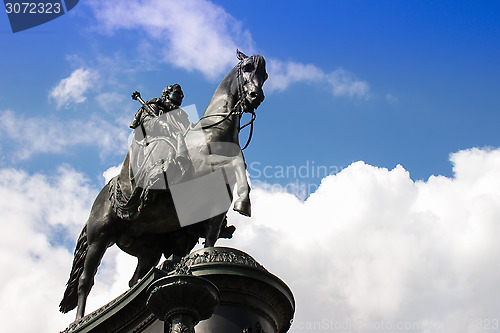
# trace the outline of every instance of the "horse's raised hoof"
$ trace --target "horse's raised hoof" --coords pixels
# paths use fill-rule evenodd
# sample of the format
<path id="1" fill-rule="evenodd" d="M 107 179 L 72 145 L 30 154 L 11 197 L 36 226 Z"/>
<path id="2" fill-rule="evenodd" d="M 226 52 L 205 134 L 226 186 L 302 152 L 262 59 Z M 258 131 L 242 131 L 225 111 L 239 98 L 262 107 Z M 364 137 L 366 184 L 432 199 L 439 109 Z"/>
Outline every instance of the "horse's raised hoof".
<path id="1" fill-rule="evenodd" d="M 231 239 L 233 234 L 236 229 L 236 227 L 232 226 L 228 226 L 230 227 L 225 227 L 221 229 L 219 236 L 219 238 L 222 238 Z"/>
<path id="2" fill-rule="evenodd" d="M 243 215 L 249 217 L 251 216 L 251 207 L 250 200 L 243 200 L 239 199 L 234 203 L 233 210 L 238 212 Z"/>

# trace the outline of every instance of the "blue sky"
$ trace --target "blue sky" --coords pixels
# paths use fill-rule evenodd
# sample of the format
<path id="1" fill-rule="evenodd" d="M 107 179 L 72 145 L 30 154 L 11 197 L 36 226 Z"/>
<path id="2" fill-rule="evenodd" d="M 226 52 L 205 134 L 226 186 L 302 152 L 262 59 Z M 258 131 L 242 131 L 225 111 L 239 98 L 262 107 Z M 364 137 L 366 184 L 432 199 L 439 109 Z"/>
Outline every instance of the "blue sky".
<path id="1" fill-rule="evenodd" d="M 288 227 L 312 241 L 315 233 L 302 231 L 297 216 L 312 216 L 339 242 L 331 249 L 344 255 L 331 262 L 331 293 L 340 280 L 346 288 L 337 294 L 343 305 L 326 303 L 325 313 L 340 310 L 339 321 L 355 314 L 365 319 L 384 318 L 390 322 L 433 320 L 447 328 L 460 314 L 489 319 L 500 304 L 465 293 L 480 286 L 454 281 L 465 297 L 427 313 L 418 283 L 407 288 L 410 268 L 404 265 L 405 259 L 412 258 L 421 270 L 429 269 L 426 255 L 445 261 L 465 253 L 464 271 L 456 271 L 455 261 L 444 274 L 431 264 L 430 276 L 453 280 L 453 273 L 466 280 L 474 275 L 474 259 L 490 268 L 498 249 L 496 236 L 499 198 L 495 185 L 500 183 L 500 134 L 500 2 L 494 1 L 220 1 L 194 0 L 182 2 L 154 1 L 82 1 L 66 15 L 40 26 L 13 35 L 6 14 L 0 15 L 0 119 L 4 130 L 0 134 L 0 192 L 5 216 L 0 218 L 3 232 L 21 232 L 42 242 L 33 248 L 4 242 L 1 250 L 25 265 L 34 264 L 32 253 L 38 253 L 40 264 L 57 256 L 53 269 L 61 271 L 52 288 L 63 288 L 74 242 L 96 193 L 104 184 L 103 172 L 122 163 L 128 146 L 129 125 L 139 105 L 129 97 L 137 89 L 145 99 L 158 97 L 165 85 L 181 83 L 185 96 L 183 105 L 195 104 L 202 113 L 221 79 L 236 64 L 235 47 L 248 54 L 258 53 L 266 57 L 270 79 L 263 87 L 267 98 L 258 109 L 253 140 L 245 154 L 252 182 L 256 185 L 252 227 L 240 217 L 231 215 L 242 235 L 227 246 L 239 246 L 285 278 L 303 304 L 315 304 L 305 293 L 307 277 L 287 271 L 278 254 L 284 248 L 305 260 L 310 253 L 292 233 L 281 236 L 284 240 L 266 253 L 256 245 L 256 238 L 268 224 L 265 219 L 280 221 L 268 232 L 277 237 Z M 124 269 L 126 260 L 115 252 L 101 271 L 102 297 L 93 300 L 95 308 L 107 301 L 107 289 L 120 292 L 117 275 L 126 281 L 134 269 Z M 297 197 L 271 191 L 268 185 L 296 183 L 310 187 L 305 195 L 288 186 Z M 374 278 L 372 297 L 384 305 L 366 304 L 354 290 L 362 290 L 368 276 Z M 358 272 L 357 278 L 348 283 L 335 274 L 342 271 L 341 259 L 347 257 L 357 264 L 344 269 Z M 325 319 L 303 309 L 298 311 L 297 333 L 308 322 Z M 383 276 L 390 261 L 399 273 L 388 277 L 400 289 L 387 291 Z M 61 328 L 71 317 L 54 315 L 45 329 Z M 311 175 L 315 166 L 343 172 L 334 177 Z M 479 281 L 484 285 L 496 286 L 500 273 L 496 271 Z M 449 296 L 452 290 L 429 284 L 436 297 Z M 281 175 L 281 169 L 295 170 L 307 168 L 307 176 Z M 3 297 L 25 286 L 10 279 Z M 382 243 L 402 249 L 400 257 L 393 258 Z M 290 209 L 281 216 L 268 206 L 270 202 Z M 419 254 L 399 243 L 420 244 L 424 248 Z M 387 261 L 362 261 L 375 252 Z M 323 237 L 318 246 L 326 252 L 330 241 Z M 367 248 L 351 248 L 361 239 Z M 443 239 L 450 249 L 434 246 Z M 9 318 L 14 329 L 23 321 Z M 376 230 L 377 236 L 367 235 L 365 229 Z M 24 211 L 23 202 L 31 202 L 31 209 Z M 474 250 L 469 245 L 489 244 Z M 57 203 L 55 212 L 46 208 Z M 49 271 L 40 280 L 51 276 Z"/>
<path id="2" fill-rule="evenodd" d="M 257 52 L 278 61 L 312 65 L 326 74 L 342 68 L 357 80 L 367 84 L 367 91 L 359 95 L 333 94 L 329 85 L 318 79 L 300 79 L 283 90 L 267 92 L 268 98 L 259 111 L 255 138 L 247 154 L 249 159 L 268 164 L 302 165 L 309 159 L 323 165 L 345 167 L 354 161 L 362 160 L 383 167 L 391 168 L 401 163 L 415 179 L 426 179 L 431 175 L 452 175 L 449 153 L 470 147 L 499 146 L 499 140 L 495 130 L 498 123 L 499 51 L 499 29 L 498 4 L 494 2 L 429 3 L 417 2 L 314 2 L 253 2 L 251 8 L 247 3 L 227 1 L 217 4 L 236 20 L 239 31 L 226 31 L 246 53 Z M 194 103 L 202 111 L 217 83 L 230 66 L 229 62 L 209 78 L 195 68 L 180 69 L 160 57 L 169 44 L 158 47 L 160 40 L 152 38 L 142 29 L 111 28 L 112 32 L 105 33 L 86 2 L 82 2 L 75 11 L 49 23 L 21 33 L 9 34 L 9 24 L 4 15 L 2 38 L 7 51 L 2 54 L 2 107 L 24 116 L 51 116 L 57 119 L 88 119 L 91 113 L 112 119 L 117 110 L 103 111 L 97 100 L 99 92 L 119 94 L 128 110 L 120 115 L 131 118 L 137 105 L 131 100 L 126 103 L 128 93 L 138 88 L 148 97 L 156 96 L 163 87 L 173 82 L 181 82 L 186 93 L 185 105 Z M 57 109 L 57 103 L 47 97 L 51 89 L 78 68 L 101 71 L 99 79 L 83 95 L 87 100 Z M 123 150 L 99 160 L 99 168 L 120 163 Z M 96 163 L 86 158 L 86 166 L 71 153 L 83 171 L 97 173 Z M 9 149 L 4 147 L 4 163 L 13 163 Z M 61 162 L 68 158 L 67 154 L 50 157 Z M 146 45 L 148 56 L 141 59 L 141 48 Z M 40 159 L 45 158 L 35 152 L 31 158 Z M 92 144 L 84 152 L 92 155 Z M 126 69 L 120 70 L 120 63 L 126 63 Z M 35 170 L 30 162 L 25 167 Z"/>

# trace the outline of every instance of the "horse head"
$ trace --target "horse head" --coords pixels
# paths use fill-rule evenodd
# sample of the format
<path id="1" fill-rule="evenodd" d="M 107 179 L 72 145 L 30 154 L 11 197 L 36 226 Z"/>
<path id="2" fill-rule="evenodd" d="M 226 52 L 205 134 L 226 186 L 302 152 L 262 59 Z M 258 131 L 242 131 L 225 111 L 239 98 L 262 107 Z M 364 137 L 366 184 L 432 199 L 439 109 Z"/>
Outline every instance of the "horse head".
<path id="1" fill-rule="evenodd" d="M 244 101 L 243 105 L 244 111 L 252 111 L 258 107 L 261 104 L 265 97 L 263 92 L 262 87 L 268 76 L 266 69 L 266 64 L 264 58 L 260 55 L 247 56 L 237 49 L 237 57 L 240 61 L 237 66 L 240 90 L 240 98 Z"/>

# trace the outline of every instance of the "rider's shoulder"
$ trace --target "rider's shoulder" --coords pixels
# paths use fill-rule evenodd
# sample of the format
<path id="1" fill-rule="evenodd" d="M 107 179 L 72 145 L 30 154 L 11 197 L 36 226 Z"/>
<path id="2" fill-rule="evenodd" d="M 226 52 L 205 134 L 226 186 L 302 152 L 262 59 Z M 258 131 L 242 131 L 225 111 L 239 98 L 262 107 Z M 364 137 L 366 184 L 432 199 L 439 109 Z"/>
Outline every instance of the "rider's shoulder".
<path id="1" fill-rule="evenodd" d="M 148 104 L 156 104 L 161 103 L 161 99 L 159 98 L 153 98 L 149 100 L 145 103 Z"/>

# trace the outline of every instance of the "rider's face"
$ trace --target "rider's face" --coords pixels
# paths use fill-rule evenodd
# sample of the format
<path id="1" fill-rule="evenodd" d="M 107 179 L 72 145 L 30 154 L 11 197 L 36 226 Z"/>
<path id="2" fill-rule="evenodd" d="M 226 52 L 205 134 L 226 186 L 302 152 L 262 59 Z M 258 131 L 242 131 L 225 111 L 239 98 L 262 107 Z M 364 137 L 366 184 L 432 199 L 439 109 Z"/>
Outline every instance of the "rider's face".
<path id="1" fill-rule="evenodd" d="M 168 95 L 167 97 L 170 101 L 176 105 L 180 106 L 182 102 L 184 96 L 182 90 L 180 89 L 173 89 Z"/>

